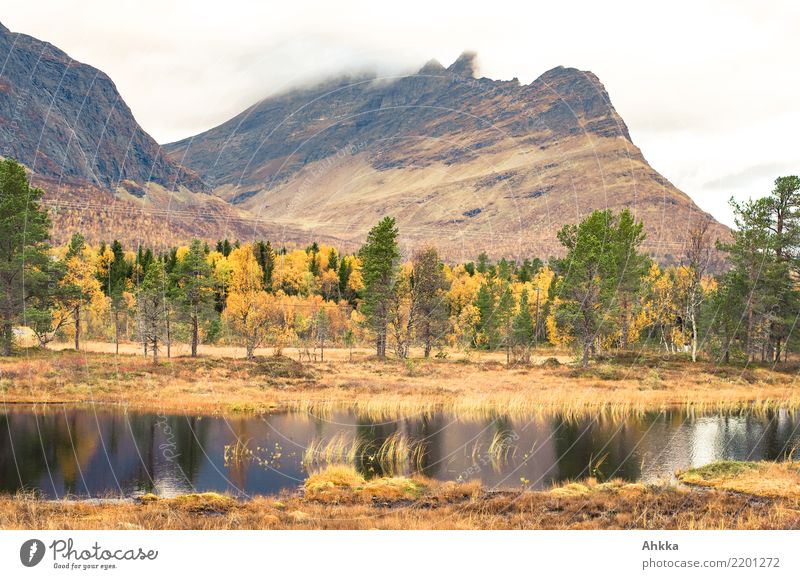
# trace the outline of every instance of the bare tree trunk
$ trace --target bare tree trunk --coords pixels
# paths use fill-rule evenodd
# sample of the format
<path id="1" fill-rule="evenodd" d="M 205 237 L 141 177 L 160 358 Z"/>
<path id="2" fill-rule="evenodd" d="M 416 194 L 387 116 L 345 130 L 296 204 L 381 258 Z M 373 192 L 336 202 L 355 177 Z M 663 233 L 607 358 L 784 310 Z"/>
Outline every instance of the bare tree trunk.
<path id="1" fill-rule="evenodd" d="M 199 321 L 196 315 L 192 319 L 192 330 L 191 353 L 191 357 L 197 357 L 198 344 L 199 340 Z"/>
<path id="2" fill-rule="evenodd" d="M 691 347 L 692 349 L 692 361 L 695 362 L 697 361 L 697 336 L 695 315 L 695 311 L 692 306 L 690 315 L 692 327 Z"/>
<path id="3" fill-rule="evenodd" d="M 74 346 L 76 351 L 79 350 L 80 321 L 80 308 L 81 310 L 80 304 L 76 305 L 74 312 L 75 322 Z"/>
<path id="4" fill-rule="evenodd" d="M 119 352 L 119 312 L 115 307 L 114 312 L 114 316 L 115 338 L 115 352 L 118 356 Z"/>
<path id="5" fill-rule="evenodd" d="M 13 326 L 10 320 L 6 319 L 3 324 L 3 356 L 11 356 L 12 352 L 13 336 Z"/>
<path id="6" fill-rule="evenodd" d="M 171 341 L 170 320 L 170 316 L 168 310 L 165 315 L 166 329 L 166 338 L 167 354 L 167 358 L 171 358 Z"/>
<path id="7" fill-rule="evenodd" d="M 629 332 L 628 313 L 628 308 L 627 295 L 624 295 L 622 302 L 622 326 L 621 330 L 622 334 L 622 350 L 627 352 L 628 346 L 628 336 Z"/>

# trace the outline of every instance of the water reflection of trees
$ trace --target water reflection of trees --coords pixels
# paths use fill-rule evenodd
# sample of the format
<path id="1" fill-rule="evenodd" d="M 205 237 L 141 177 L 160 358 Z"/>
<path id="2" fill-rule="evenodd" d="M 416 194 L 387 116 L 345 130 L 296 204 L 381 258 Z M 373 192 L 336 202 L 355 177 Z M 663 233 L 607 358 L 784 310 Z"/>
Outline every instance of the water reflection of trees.
<path id="1" fill-rule="evenodd" d="M 641 464 L 635 457 L 634 451 L 646 437 L 650 426 L 654 420 L 663 420 L 662 416 L 650 413 L 622 418 L 601 416 L 577 419 L 558 416 L 551 419 L 552 428 L 557 431 L 554 437 L 557 464 L 548 477 L 549 481 L 572 480 L 593 476 L 600 479 L 619 478 L 636 481 L 641 475 Z"/>
<path id="2" fill-rule="evenodd" d="M 9 435 L 0 437 L 0 489 L 9 493 L 23 489 L 40 490 L 48 495 L 85 494 L 91 492 L 86 483 L 86 471 L 97 450 L 99 437 L 98 427 L 95 422 L 81 419 L 79 410 L 61 412 L 29 413 L 9 413 L 0 415 L 0 431 Z"/>

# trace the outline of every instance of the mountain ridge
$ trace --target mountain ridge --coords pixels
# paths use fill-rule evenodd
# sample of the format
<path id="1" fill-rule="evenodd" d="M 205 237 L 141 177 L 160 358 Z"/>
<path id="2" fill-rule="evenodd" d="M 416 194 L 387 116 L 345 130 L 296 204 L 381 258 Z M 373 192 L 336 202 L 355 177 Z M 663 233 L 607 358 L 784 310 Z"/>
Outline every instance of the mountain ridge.
<path id="1" fill-rule="evenodd" d="M 491 253 L 519 255 L 527 244 L 540 256 L 560 251 L 554 233 L 569 217 L 577 221 L 592 209 L 631 207 L 646 224 L 649 250 L 664 261 L 676 261 L 694 219 L 709 217 L 692 200 L 648 164 L 596 74 L 558 65 L 528 84 L 474 77 L 476 55 L 468 51 L 446 68 L 432 60 L 415 74 L 386 79 L 371 75 L 333 77 L 314 86 L 285 91 L 262 100 L 214 128 L 164 146 L 171 156 L 198 172 L 218 196 L 265 219 L 306 229 L 311 234 L 329 233 L 356 240 L 383 214 L 395 215 L 402 230 L 421 244 L 432 237 L 452 250 L 474 253 L 482 239 Z M 714 233 L 723 238 L 729 230 L 714 222 Z"/>
<path id="2" fill-rule="evenodd" d="M 91 241 L 116 237 L 132 245 L 156 239 L 161 244 L 184 242 L 189 238 L 272 238 L 276 243 L 303 244 L 316 240 L 355 249 L 375 222 L 385 215 L 396 216 L 407 251 L 434 241 L 449 259 L 470 259 L 483 250 L 496 257 L 550 256 L 560 251 L 554 232 L 564 223 L 577 221 L 593 209 L 630 207 L 646 224 L 649 251 L 663 262 L 676 261 L 692 221 L 708 215 L 648 164 L 596 74 L 558 65 L 529 83 L 476 77 L 476 53 L 467 51 L 447 67 L 431 59 L 414 74 L 382 78 L 374 74 L 341 75 L 262 99 L 216 127 L 174 143 L 159 145 L 138 123 L 109 76 L 47 42 L 0 27 L 0 155 L 17 159 L 30 170 L 33 183 L 46 189 L 45 201 L 57 212 L 61 227 L 53 232 L 57 243 L 79 228 Z M 726 237 L 728 229 L 714 221 L 714 233 Z"/>

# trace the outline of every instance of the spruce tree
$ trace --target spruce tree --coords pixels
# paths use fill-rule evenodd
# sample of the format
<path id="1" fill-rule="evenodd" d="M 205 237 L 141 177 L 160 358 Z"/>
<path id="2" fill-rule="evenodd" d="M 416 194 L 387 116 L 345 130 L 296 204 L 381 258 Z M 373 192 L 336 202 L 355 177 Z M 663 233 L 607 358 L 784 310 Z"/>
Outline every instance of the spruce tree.
<path id="1" fill-rule="evenodd" d="M 114 240 L 111 245 L 111 249 L 113 257 L 108 270 L 108 279 L 104 280 L 103 287 L 106 294 L 110 299 L 110 305 L 112 312 L 114 322 L 115 344 L 116 353 L 119 353 L 120 331 L 120 324 L 119 315 L 126 310 L 126 303 L 124 297 L 124 293 L 127 288 L 127 282 L 131 273 L 131 269 L 125 258 L 122 244 L 118 240 Z"/>
<path id="2" fill-rule="evenodd" d="M 427 247 L 415 253 L 413 260 L 413 291 L 415 295 L 412 302 L 416 311 L 412 317 L 415 321 L 417 338 L 422 342 L 424 350 L 424 357 L 429 357 L 433 347 L 444 335 L 447 325 L 447 306 L 444 294 L 447 285 L 437 250 L 433 247 Z"/>
<path id="3" fill-rule="evenodd" d="M 496 342 L 495 309 L 495 299 L 492 290 L 488 283 L 484 282 L 480 286 L 475 299 L 475 306 L 478 311 L 478 317 L 474 340 L 474 344 L 478 347 L 483 347 L 492 348 Z"/>

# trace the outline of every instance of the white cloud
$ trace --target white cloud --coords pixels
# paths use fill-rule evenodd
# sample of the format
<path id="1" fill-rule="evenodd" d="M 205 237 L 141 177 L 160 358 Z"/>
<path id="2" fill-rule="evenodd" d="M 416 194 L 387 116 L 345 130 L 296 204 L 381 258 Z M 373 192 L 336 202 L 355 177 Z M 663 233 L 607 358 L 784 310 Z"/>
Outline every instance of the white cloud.
<path id="1" fill-rule="evenodd" d="M 79 59 L 110 74 L 141 124 L 160 142 L 175 140 L 215 126 L 266 95 L 318 77 L 369 66 L 387 74 L 410 70 L 433 57 L 447 65 L 464 49 L 477 50 L 482 75 L 529 82 L 546 70 L 560 64 L 594 71 L 605 84 L 616 107 L 631 128 L 632 136 L 652 165 L 720 219 L 731 222 L 727 198 L 766 193 L 775 175 L 800 172 L 800 149 L 795 144 L 800 128 L 800 75 L 796 75 L 796 60 L 800 50 L 800 4 L 784 1 L 640 3 L 635 1 L 566 3 L 407 0 L 401 3 L 344 1 L 288 3 L 229 0 L 222 4 L 206 0 L 186 4 L 161 0 L 110 2 L 99 0 L 5 0 L 3 25 L 51 42 Z"/>

